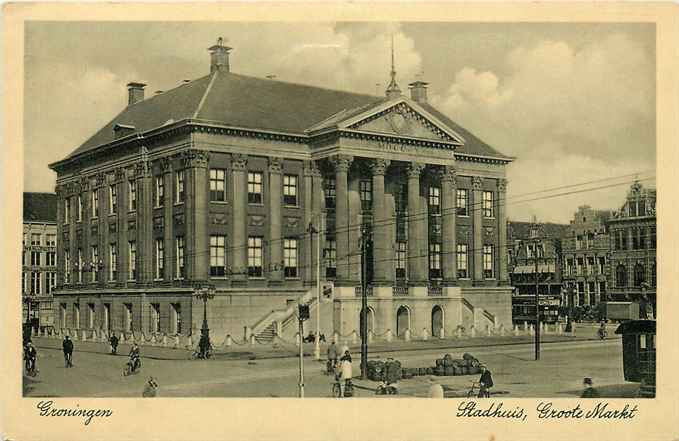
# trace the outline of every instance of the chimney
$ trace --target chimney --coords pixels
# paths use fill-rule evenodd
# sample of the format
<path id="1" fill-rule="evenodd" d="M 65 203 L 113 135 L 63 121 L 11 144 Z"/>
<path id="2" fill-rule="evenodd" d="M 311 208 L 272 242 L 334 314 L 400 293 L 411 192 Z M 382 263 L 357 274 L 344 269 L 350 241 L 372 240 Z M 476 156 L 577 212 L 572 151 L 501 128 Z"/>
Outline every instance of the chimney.
<path id="1" fill-rule="evenodd" d="M 423 81 L 417 80 L 417 81 L 410 83 L 409 86 L 411 93 L 411 99 L 418 103 L 427 103 L 427 87 L 429 83 Z"/>
<path id="2" fill-rule="evenodd" d="M 211 54 L 211 62 L 210 71 L 211 73 L 217 70 L 228 72 L 230 71 L 229 60 L 229 52 L 233 49 L 230 47 L 224 46 L 222 37 L 218 37 L 217 44 L 208 49 Z"/>
<path id="3" fill-rule="evenodd" d="M 147 85 L 143 83 L 131 82 L 127 84 L 128 92 L 128 106 L 136 103 L 140 101 L 144 100 L 144 87 Z"/>

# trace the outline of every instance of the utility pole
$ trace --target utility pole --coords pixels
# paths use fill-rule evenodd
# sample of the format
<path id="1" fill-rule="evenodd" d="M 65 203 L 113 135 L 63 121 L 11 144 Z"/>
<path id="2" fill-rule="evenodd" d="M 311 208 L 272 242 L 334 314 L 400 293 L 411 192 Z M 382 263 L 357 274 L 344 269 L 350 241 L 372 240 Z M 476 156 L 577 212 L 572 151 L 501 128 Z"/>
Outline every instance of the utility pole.
<path id="1" fill-rule="evenodd" d="M 534 222 L 532 234 L 534 241 L 534 250 L 535 272 L 535 304 L 536 308 L 535 333 L 535 360 L 540 361 L 540 315 L 539 292 L 539 284 L 538 261 L 538 247 L 540 243 L 540 240 L 538 236 L 539 230 L 537 223 Z"/>
<path id="2" fill-rule="evenodd" d="M 314 352 L 314 356 L 316 360 L 320 361 L 320 325 L 321 303 L 320 267 L 321 256 L 320 241 L 320 229 L 318 231 L 310 222 L 308 229 L 312 243 L 313 241 L 313 235 L 316 234 L 317 241 L 316 246 L 317 261 L 316 262 L 316 279 L 317 301 L 316 330 Z M 321 217 L 319 213 L 318 224 L 320 228 L 321 222 Z"/>
<path id="3" fill-rule="evenodd" d="M 361 349 L 361 379 L 367 379 L 367 359 L 368 355 L 367 334 L 367 291 L 368 287 L 367 278 L 367 254 L 369 239 L 369 233 L 367 225 L 362 225 L 361 246 L 361 269 L 362 273 L 361 282 L 361 295 L 362 305 L 360 319 Z"/>
<path id="4" fill-rule="evenodd" d="M 300 316 L 299 321 L 299 334 L 300 338 L 299 347 L 300 347 L 299 354 L 299 397 L 304 399 L 304 367 L 303 360 L 304 362 L 303 356 L 304 358 L 303 349 L 303 340 L 302 342 L 303 334 L 303 321 Z"/>

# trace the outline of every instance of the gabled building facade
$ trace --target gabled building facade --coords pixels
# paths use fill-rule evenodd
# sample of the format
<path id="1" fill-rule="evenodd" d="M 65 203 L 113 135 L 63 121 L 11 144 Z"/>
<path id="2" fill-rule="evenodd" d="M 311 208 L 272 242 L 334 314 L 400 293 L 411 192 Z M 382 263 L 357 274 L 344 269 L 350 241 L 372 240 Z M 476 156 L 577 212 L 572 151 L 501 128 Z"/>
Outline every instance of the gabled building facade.
<path id="1" fill-rule="evenodd" d="M 610 262 L 611 273 L 609 295 L 610 300 L 627 301 L 647 301 L 651 303 L 655 312 L 656 304 L 656 289 L 657 285 L 656 270 L 656 188 L 644 188 L 639 182 L 635 182 L 630 188 L 625 201 L 620 210 L 615 211 L 612 216 L 607 222 L 610 238 L 611 257 Z"/>
<path id="2" fill-rule="evenodd" d="M 23 207 L 22 302 L 23 308 L 22 321 L 32 323 L 36 331 L 45 329 L 53 326 L 52 293 L 57 285 L 57 229 L 56 214 L 57 200 L 56 195 L 51 193 L 34 193 L 26 192 L 23 196 Z"/>
<path id="3" fill-rule="evenodd" d="M 372 236 L 365 272 L 369 286 L 369 327 L 377 337 L 389 331 L 396 336 L 450 334 L 459 326 L 491 327 L 511 324 L 511 302 L 506 257 L 505 167 L 513 159 L 498 152 L 427 103 L 426 82 L 412 82 L 410 99 L 390 85 L 385 98 L 238 75 L 229 70 L 229 48 L 219 43 L 211 48 L 211 74 L 143 100 L 144 84 L 129 83 L 129 106 L 70 155 L 50 167 L 57 172 L 59 285 L 55 295 L 56 320 L 61 328 L 113 330 L 138 334 L 196 334 L 202 319 L 202 302 L 193 297 L 197 288 L 208 286 L 216 293 L 206 306 L 211 332 L 216 338 L 258 335 L 271 328 L 281 335 L 291 332 L 292 305 L 306 301 L 322 318 L 322 333 L 346 335 L 359 329 L 361 270 L 360 241 L 363 226 Z M 331 301 L 315 303 L 316 268 L 320 257 L 321 281 L 334 285 Z"/>

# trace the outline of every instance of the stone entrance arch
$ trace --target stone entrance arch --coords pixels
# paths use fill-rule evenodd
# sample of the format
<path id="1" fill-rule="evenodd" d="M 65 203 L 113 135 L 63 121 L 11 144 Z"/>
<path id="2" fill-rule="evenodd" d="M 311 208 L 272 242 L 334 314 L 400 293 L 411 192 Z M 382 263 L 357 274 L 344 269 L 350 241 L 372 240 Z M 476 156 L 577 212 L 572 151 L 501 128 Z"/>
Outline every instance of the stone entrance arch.
<path id="1" fill-rule="evenodd" d="M 367 330 L 368 332 L 372 331 L 374 334 L 375 330 L 375 312 L 373 308 L 374 307 L 368 306 L 367 309 Z M 361 311 L 359 309 L 359 335 L 361 335 L 362 325 L 361 327 L 362 323 Z"/>
<path id="2" fill-rule="evenodd" d="M 398 308 L 396 316 L 396 333 L 397 337 L 403 338 L 407 329 L 410 329 L 411 315 L 410 309 L 406 306 L 403 305 Z"/>
<path id="3" fill-rule="evenodd" d="M 441 306 L 436 305 L 432 308 L 431 317 L 431 323 L 432 327 L 431 331 L 431 335 L 435 337 L 441 337 L 441 330 L 444 326 L 444 312 Z"/>

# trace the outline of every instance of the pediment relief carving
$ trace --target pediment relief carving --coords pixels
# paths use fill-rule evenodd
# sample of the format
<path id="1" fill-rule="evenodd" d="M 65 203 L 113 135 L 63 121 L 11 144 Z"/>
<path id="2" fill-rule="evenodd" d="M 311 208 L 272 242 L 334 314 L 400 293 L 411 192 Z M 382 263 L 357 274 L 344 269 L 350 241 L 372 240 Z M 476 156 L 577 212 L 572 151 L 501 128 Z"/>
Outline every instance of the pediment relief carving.
<path id="1" fill-rule="evenodd" d="M 358 130 L 365 131 L 430 139 L 452 141 L 451 137 L 438 127 L 422 115 L 403 102 L 351 125 L 349 128 Z"/>

